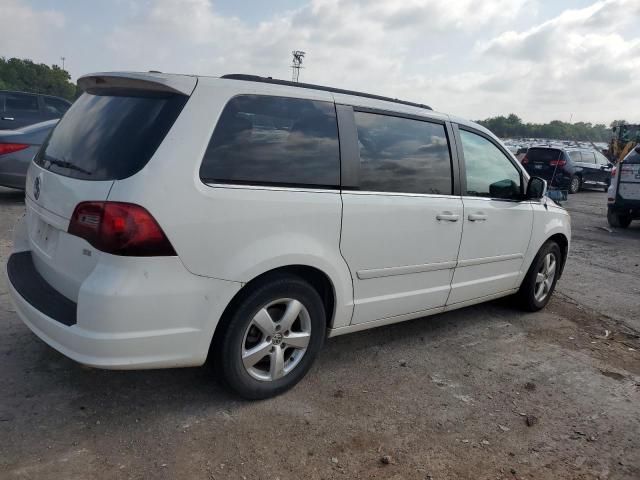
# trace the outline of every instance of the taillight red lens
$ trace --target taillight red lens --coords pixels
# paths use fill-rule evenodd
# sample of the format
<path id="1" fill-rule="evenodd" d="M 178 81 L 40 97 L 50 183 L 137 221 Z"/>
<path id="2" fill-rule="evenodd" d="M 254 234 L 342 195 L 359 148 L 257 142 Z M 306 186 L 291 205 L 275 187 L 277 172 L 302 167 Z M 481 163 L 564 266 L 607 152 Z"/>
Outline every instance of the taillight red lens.
<path id="1" fill-rule="evenodd" d="M 175 251 L 168 239 L 156 221 L 148 211 L 139 205 L 119 202 L 82 202 L 75 207 L 67 233 L 83 238 L 96 248 L 107 253 L 124 256 L 176 256 Z"/>
<path id="2" fill-rule="evenodd" d="M 2 155 L 12 153 L 23 150 L 29 147 L 29 145 L 27 144 L 13 143 L 0 143 L 0 155 Z"/>
<path id="3" fill-rule="evenodd" d="M 611 171 L 611 177 L 614 178 L 616 177 L 617 173 L 617 166 L 614 166 Z"/>
<path id="4" fill-rule="evenodd" d="M 522 164 L 528 164 L 528 160 L 529 161 L 526 155 L 522 158 L 521 163 Z"/>
<path id="5" fill-rule="evenodd" d="M 551 160 L 549 163 L 550 166 L 562 166 L 566 165 L 566 160 L 562 159 L 557 159 L 559 160 Z"/>

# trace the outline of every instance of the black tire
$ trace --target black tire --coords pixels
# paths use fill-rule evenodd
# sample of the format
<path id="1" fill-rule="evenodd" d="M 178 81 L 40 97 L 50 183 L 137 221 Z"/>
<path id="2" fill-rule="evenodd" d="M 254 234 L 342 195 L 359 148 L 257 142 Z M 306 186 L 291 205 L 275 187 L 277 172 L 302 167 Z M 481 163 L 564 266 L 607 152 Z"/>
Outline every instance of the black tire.
<path id="1" fill-rule="evenodd" d="M 569 187 L 569 193 L 573 194 L 578 193 L 582 186 L 582 182 L 581 178 L 577 175 L 573 175 L 570 182 Z"/>
<path id="2" fill-rule="evenodd" d="M 607 210 L 607 219 L 610 226 L 616 228 L 627 228 L 630 224 L 632 220 L 631 215 L 618 212 L 614 210 Z"/>
<path id="3" fill-rule="evenodd" d="M 522 308 L 528 311 L 534 312 L 544 308 L 549 301 L 555 289 L 562 263 L 562 253 L 558 244 L 551 240 L 545 243 L 540 249 L 533 261 L 522 283 L 518 293 L 519 301 Z M 555 273 L 551 285 L 545 297 L 541 300 L 537 299 L 535 294 L 536 286 L 536 278 L 542 267 L 546 257 L 549 253 L 555 256 Z"/>
<path id="4" fill-rule="evenodd" d="M 324 305 L 317 291 L 302 278 L 292 275 L 274 275 L 261 280 L 244 293 L 241 299 L 230 311 L 226 312 L 212 343 L 210 358 L 223 384 L 243 398 L 252 400 L 269 398 L 280 394 L 293 387 L 305 376 L 323 345 L 326 334 L 326 321 Z M 276 380 L 261 380 L 254 378 L 244 366 L 242 358 L 242 350 L 248 338 L 245 336 L 256 314 L 269 304 L 279 299 L 291 299 L 299 301 L 307 311 L 311 329 L 309 342 L 304 354 L 292 370 Z M 270 362 L 272 358 L 268 353 L 263 360 Z M 281 337 L 280 341 L 286 342 L 286 338 Z"/>

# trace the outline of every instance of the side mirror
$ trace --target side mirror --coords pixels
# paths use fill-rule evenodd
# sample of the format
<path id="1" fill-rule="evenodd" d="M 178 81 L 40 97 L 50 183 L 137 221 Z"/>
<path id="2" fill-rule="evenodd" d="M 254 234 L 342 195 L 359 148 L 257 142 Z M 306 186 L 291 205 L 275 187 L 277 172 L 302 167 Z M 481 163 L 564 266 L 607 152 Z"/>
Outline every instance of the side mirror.
<path id="1" fill-rule="evenodd" d="M 546 195 L 547 191 L 547 181 L 539 177 L 531 177 L 528 183 L 527 188 L 526 195 L 527 199 L 540 199 Z"/>
<path id="2" fill-rule="evenodd" d="M 505 179 L 493 183 L 489 185 L 489 190 L 491 198 L 512 199 L 519 195 L 521 191 L 520 186 L 510 179 Z"/>

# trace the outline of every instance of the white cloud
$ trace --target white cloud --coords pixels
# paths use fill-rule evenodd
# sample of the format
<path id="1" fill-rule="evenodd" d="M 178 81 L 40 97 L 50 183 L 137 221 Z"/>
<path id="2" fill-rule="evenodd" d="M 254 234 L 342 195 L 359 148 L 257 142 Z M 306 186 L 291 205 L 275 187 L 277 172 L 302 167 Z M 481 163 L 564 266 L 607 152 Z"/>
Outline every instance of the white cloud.
<path id="1" fill-rule="evenodd" d="M 36 10 L 18 0 L 3 0 L 0 4 L 0 19 L 2 19 L 2 26 L 0 30 L 0 44 L 2 48 L 1 54 L 10 57 L 28 57 L 39 56 L 57 62 L 58 56 L 52 54 L 50 47 L 57 35 L 61 34 L 65 25 L 65 18 L 61 13 L 47 10 Z"/>
<path id="2" fill-rule="evenodd" d="M 605 121 L 621 117 L 640 117 L 640 98 L 634 90 L 633 76 L 640 65 L 640 35 L 636 32 L 640 9 L 640 0 L 600 0 L 583 9 L 563 10 L 543 5 L 546 0 L 495 0 L 487 3 L 474 0 L 312 0 L 291 11 L 276 12 L 257 22 L 222 14 L 210 0 L 153 0 L 142 4 L 133 0 L 118 0 L 117 8 L 120 13 L 118 25 L 100 24 L 100 34 L 78 25 L 64 25 L 64 17 L 58 13 L 34 10 L 18 0 L 4 0 L 0 15 L 25 15 L 24 23 L 38 27 L 12 29 L 9 43 L 6 27 L 0 30 L 0 43 L 7 55 L 58 59 L 53 36 L 71 36 L 64 54 L 75 59 L 73 73 L 79 75 L 92 70 L 155 70 L 203 74 L 252 73 L 289 79 L 290 51 L 297 48 L 308 52 L 301 77 L 303 81 L 361 90 L 427 103 L 441 110 L 473 118 L 513 112 L 533 121 L 546 121 L 556 118 L 567 119 L 572 111 L 576 120 Z"/>
<path id="3" fill-rule="evenodd" d="M 490 40 L 477 43 L 476 54 L 491 64 L 503 66 L 497 68 L 493 77 L 480 84 L 480 88 L 490 88 L 500 85 L 506 95 L 517 97 L 526 109 L 535 113 L 538 107 L 543 107 L 542 113 L 547 114 L 551 110 L 560 113 L 578 112 L 587 120 L 605 120 L 628 115 L 639 118 L 640 100 L 634 80 L 640 67 L 640 36 L 623 35 L 640 19 L 640 3 L 636 0 L 608 0 L 596 2 L 587 8 L 566 11 L 554 18 L 521 32 L 507 31 Z M 533 115 L 544 119 L 543 115 Z"/>

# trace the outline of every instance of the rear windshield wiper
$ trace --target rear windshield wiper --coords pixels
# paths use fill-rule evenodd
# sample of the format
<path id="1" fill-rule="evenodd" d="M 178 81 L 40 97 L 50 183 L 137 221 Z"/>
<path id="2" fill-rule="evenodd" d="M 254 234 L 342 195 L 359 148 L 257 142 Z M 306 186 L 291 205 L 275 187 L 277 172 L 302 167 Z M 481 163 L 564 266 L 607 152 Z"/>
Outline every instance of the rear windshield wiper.
<path id="1" fill-rule="evenodd" d="M 92 172 L 86 170 L 70 162 L 53 158 L 45 158 L 46 161 L 57 166 L 68 169 L 77 171 L 90 176 Z"/>

